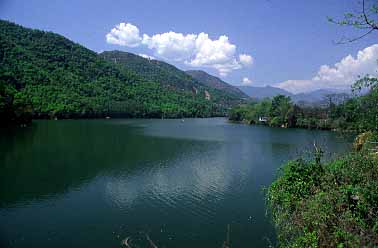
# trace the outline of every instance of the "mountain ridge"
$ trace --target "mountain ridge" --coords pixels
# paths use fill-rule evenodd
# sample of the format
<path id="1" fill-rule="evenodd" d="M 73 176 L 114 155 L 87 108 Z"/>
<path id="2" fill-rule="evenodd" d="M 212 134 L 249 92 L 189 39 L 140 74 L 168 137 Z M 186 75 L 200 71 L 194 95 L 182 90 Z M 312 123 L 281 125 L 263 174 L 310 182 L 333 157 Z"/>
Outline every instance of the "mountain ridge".
<path id="1" fill-rule="evenodd" d="M 224 88 L 214 87 L 199 80 L 186 72 L 181 70 L 173 65 L 156 59 L 150 59 L 128 52 L 115 50 L 113 51 L 105 51 L 99 54 L 99 56 L 110 62 L 111 62 L 123 68 L 131 71 L 139 75 L 146 80 L 150 80 L 161 84 L 162 86 L 171 87 L 177 90 L 184 90 L 193 92 L 201 95 L 207 99 L 212 99 L 224 105 L 232 105 L 240 103 L 242 96 L 247 97 L 240 93 L 240 95 L 231 92 Z M 210 77 L 214 77 L 213 76 L 206 74 Z"/>
<path id="2" fill-rule="evenodd" d="M 283 95 L 291 97 L 292 101 L 296 103 L 300 103 L 313 104 L 317 103 L 322 102 L 327 95 L 332 94 L 349 94 L 349 92 L 344 90 L 332 89 L 320 89 L 308 92 L 294 94 L 290 92 L 280 88 L 272 86 L 256 87 L 258 86 L 238 86 L 238 88 L 251 97 L 260 100 L 264 98 L 271 98 L 277 95 Z"/>
<path id="3" fill-rule="evenodd" d="M 270 98 L 280 94 L 283 95 L 288 96 L 292 96 L 293 94 L 287 91 L 276 87 L 270 86 L 256 87 L 258 86 L 237 86 L 238 90 L 239 89 L 249 96 L 256 99 Z"/>
<path id="4" fill-rule="evenodd" d="M 228 108 L 240 100 L 226 95 L 215 89 L 206 88 L 196 81 L 201 94 L 194 93 L 193 90 L 188 90 L 171 87 L 149 79 L 133 70 L 119 66 L 102 58 L 95 52 L 56 33 L 27 28 L 8 21 L 0 20 L 0 111 L 10 122 L 27 112 L 35 118 L 93 118 L 109 116 L 117 117 L 162 118 L 200 117 L 221 116 L 226 115 Z M 187 77 L 190 82 L 195 80 L 182 71 L 182 77 Z M 206 97 L 205 90 L 209 93 L 213 97 Z"/>
<path id="5" fill-rule="evenodd" d="M 217 89 L 229 92 L 231 94 L 241 98 L 248 98 L 248 95 L 236 87 L 222 80 L 221 79 L 206 72 L 201 70 L 187 70 L 185 72 L 203 84 Z"/>

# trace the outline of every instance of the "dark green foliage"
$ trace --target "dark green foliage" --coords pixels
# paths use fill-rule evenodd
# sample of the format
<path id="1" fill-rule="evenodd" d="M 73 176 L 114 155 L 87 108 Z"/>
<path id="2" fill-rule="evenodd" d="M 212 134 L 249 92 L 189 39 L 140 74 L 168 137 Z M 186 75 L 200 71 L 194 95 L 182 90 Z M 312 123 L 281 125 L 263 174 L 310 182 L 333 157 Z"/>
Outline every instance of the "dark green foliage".
<path id="1" fill-rule="evenodd" d="M 274 126 L 278 126 L 287 125 L 288 121 L 288 117 L 289 111 L 291 107 L 291 101 L 290 97 L 285 96 L 281 95 L 279 95 L 272 98 L 272 100 L 271 107 L 269 113 L 269 117 L 271 117 L 271 125 Z"/>
<path id="2" fill-rule="evenodd" d="M 374 247 L 378 245 L 378 159 L 369 153 L 353 153 L 344 157 L 325 164 L 319 164 L 314 161 L 308 161 L 301 159 L 289 162 L 283 167 L 279 178 L 268 189 L 267 198 L 278 233 L 280 247 Z"/>
<path id="3" fill-rule="evenodd" d="M 229 111 L 229 116 L 228 116 L 230 120 L 240 122 L 245 120 L 245 117 L 247 113 L 247 108 L 246 110 L 245 106 L 241 105 L 233 108 Z"/>
<path id="4" fill-rule="evenodd" d="M 231 109 L 229 112 L 229 119 L 233 121 L 243 121 L 251 124 L 255 124 L 259 122 L 259 118 L 261 117 L 265 117 L 269 116 L 270 111 L 271 107 L 271 100 L 267 99 L 265 99 L 259 102 L 253 102 L 249 104 L 240 105 Z"/>
<path id="5" fill-rule="evenodd" d="M 17 117 L 23 118 L 32 114 L 34 118 L 49 118 L 53 117 L 64 118 L 99 117 L 109 116 L 169 118 L 178 117 L 203 117 L 225 115 L 229 103 L 228 98 L 216 91 L 210 101 L 206 99 L 204 94 L 195 94 L 189 85 L 193 85 L 190 76 L 182 72 L 177 78 L 173 77 L 171 71 L 177 69 L 167 64 L 163 66 L 169 72 L 160 74 L 143 73 L 144 68 L 139 70 L 117 66 L 112 62 L 107 61 L 94 52 L 59 35 L 50 32 L 28 29 L 0 19 L 0 114 L 6 118 L 7 122 L 11 122 Z M 165 76 L 169 82 L 175 82 L 176 87 L 170 87 L 171 83 L 164 84 Z M 210 95 L 214 91 L 209 89 Z"/>
<path id="6" fill-rule="evenodd" d="M 30 101 L 22 91 L 18 92 L 13 86 L 8 84 L 1 80 L 0 81 L 0 112 L 2 116 L 2 121 L 0 122 L 0 126 L 5 126 L 13 124 L 21 124 L 21 125 L 30 123 L 32 115 L 32 111 Z"/>
<path id="7" fill-rule="evenodd" d="M 233 109 L 231 109 L 229 116 L 230 119 L 236 121 L 243 121 L 248 123 L 255 124 L 260 123 L 260 117 L 261 118 L 267 118 L 267 122 L 261 122 L 262 123 L 267 124 L 278 127 L 283 126 L 288 126 L 289 124 L 294 126 L 296 125 L 292 123 L 295 121 L 295 117 L 293 115 L 294 111 L 297 111 L 291 103 L 290 97 L 282 95 L 278 95 L 270 99 L 267 98 L 259 102 L 255 102 L 248 104 L 243 105 Z M 238 116 L 238 119 L 234 119 L 234 116 Z"/>

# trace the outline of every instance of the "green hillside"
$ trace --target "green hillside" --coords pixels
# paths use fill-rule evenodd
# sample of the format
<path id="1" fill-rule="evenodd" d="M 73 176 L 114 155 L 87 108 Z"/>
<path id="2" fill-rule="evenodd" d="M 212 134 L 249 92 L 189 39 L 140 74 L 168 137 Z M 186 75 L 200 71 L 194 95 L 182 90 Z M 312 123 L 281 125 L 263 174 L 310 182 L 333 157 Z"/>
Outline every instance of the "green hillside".
<path id="1" fill-rule="evenodd" d="M 99 54 L 100 57 L 121 66 L 138 74 L 146 80 L 157 82 L 160 84 L 172 87 L 178 89 L 191 90 L 195 87 L 199 88 L 203 86 L 195 80 L 184 72 L 169 64 L 162 61 L 149 59 L 130 53 L 121 51 L 106 51 Z"/>
<path id="2" fill-rule="evenodd" d="M 185 72 L 197 80 L 201 83 L 209 87 L 218 89 L 227 92 L 228 94 L 238 98 L 250 98 L 246 94 L 236 87 L 233 86 L 225 82 L 219 78 L 211 75 L 203 71 L 199 70 L 189 70 Z"/>
<path id="3" fill-rule="evenodd" d="M 132 117 L 203 117 L 224 115 L 229 106 L 220 98 L 205 99 L 205 95 L 196 94 L 191 90 L 182 90 L 178 87 L 170 87 L 148 77 L 139 75 L 135 69 L 116 66 L 112 63 L 103 59 L 96 53 L 57 34 L 27 28 L 5 21 L 0 20 L 0 112 L 7 122 L 33 117 L 38 118 L 73 118 L 113 116 Z M 183 80 L 183 89 L 187 86 Z"/>
<path id="4" fill-rule="evenodd" d="M 120 68 L 129 70 L 141 76 L 145 80 L 156 82 L 163 86 L 168 87 L 175 90 L 192 92 L 200 97 L 205 98 L 208 94 L 211 100 L 219 104 L 224 108 L 227 108 L 241 102 L 241 99 L 246 95 L 240 94 L 235 94 L 234 92 L 228 91 L 223 88 L 214 87 L 193 77 L 185 72 L 165 62 L 157 60 L 144 58 L 140 56 L 131 53 L 120 51 L 105 51 L 98 56 L 113 63 L 120 67 Z"/>

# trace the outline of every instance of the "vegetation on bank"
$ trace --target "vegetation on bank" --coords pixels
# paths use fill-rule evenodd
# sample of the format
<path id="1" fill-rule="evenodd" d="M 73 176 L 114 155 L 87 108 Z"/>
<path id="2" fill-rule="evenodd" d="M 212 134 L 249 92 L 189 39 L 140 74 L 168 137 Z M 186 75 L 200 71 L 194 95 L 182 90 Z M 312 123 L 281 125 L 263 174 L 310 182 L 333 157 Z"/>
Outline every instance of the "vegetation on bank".
<path id="1" fill-rule="evenodd" d="M 160 62 L 149 64 L 148 60 L 137 56 L 126 66 L 121 66 L 105 59 L 104 54 L 100 55 L 57 34 L 27 28 L 5 21 L 0 20 L 0 114 L 3 118 L 0 125 L 16 122 L 24 123 L 33 118 L 85 118 L 110 116 L 117 117 L 142 117 L 159 118 L 224 116 L 232 104 L 241 103 L 238 99 L 216 89 L 209 89 L 173 66 Z M 206 98 L 206 91 L 211 97 Z M 149 69 L 144 72 L 146 64 Z M 182 81 L 182 87 L 178 85 Z"/>
<path id="2" fill-rule="evenodd" d="M 345 130 L 365 131 L 356 138 L 352 152 L 332 161 L 326 162 L 321 161 L 323 151 L 315 146 L 314 159 L 308 160 L 301 158 L 288 162 L 281 168 L 279 176 L 269 187 L 267 193 L 267 203 L 271 211 L 278 235 L 279 247 L 378 247 L 378 82 L 378 78 L 367 75 L 355 83 L 353 87 L 354 91 L 367 88 L 368 92 L 363 96 L 359 96 L 343 101 L 339 104 L 330 101 L 327 107 L 319 108 L 307 108 L 307 114 L 316 111 L 316 115 L 308 114 L 294 115 L 295 125 L 302 127 L 327 128 L 335 128 Z M 362 11 L 355 13 L 345 13 L 344 19 L 336 21 L 329 17 L 331 22 L 344 26 L 350 26 L 366 32 L 362 35 L 340 41 L 340 43 L 351 42 L 361 39 L 373 32 L 378 30 L 377 16 L 378 10 L 376 3 L 362 0 Z M 282 125 L 290 126 L 289 121 L 292 113 L 298 113 L 294 108 L 300 109 L 299 113 L 306 109 L 292 104 L 288 111 L 282 107 L 281 117 Z M 241 120 L 255 120 L 246 117 L 248 112 L 260 108 L 244 106 L 232 113 Z M 315 125 L 303 125 L 303 123 L 312 123 Z"/>
<path id="3" fill-rule="evenodd" d="M 12 123 L 12 124 L 23 125 L 31 123 L 32 112 L 32 108 L 29 100 L 25 98 L 25 95 L 17 91 L 15 87 L 11 85 L 7 84 L 0 80 L 0 114 L 5 122 L 0 123 L 0 126 Z"/>
<path id="4" fill-rule="evenodd" d="M 229 120 L 243 122 L 250 124 L 265 124 L 276 127 L 284 127 L 291 128 L 293 127 L 331 130 L 331 129 L 360 131 L 369 130 L 378 130 L 378 99 L 377 78 L 363 78 L 355 84 L 354 89 L 358 92 L 358 88 L 369 87 L 368 93 L 362 96 L 356 96 L 346 99 L 340 99 L 338 95 L 333 95 L 327 96 L 327 104 L 323 106 L 303 106 L 292 103 L 290 97 L 280 95 L 276 96 L 271 99 L 265 99 L 261 101 L 237 106 L 231 109 L 229 113 Z"/>
<path id="5" fill-rule="evenodd" d="M 366 131 L 356 138 L 353 151 L 337 159 L 327 162 L 321 161 L 323 151 L 315 146 L 314 160 L 301 158 L 288 162 L 281 168 L 279 176 L 269 187 L 267 193 L 267 199 L 277 231 L 279 244 L 280 247 L 378 247 L 378 130 L 377 126 L 378 110 L 378 80 L 367 76 L 355 83 L 354 88 L 358 89 L 369 87 L 368 94 L 350 99 L 338 105 L 333 105 L 323 110 L 323 115 L 332 123 L 339 123 L 331 128 L 362 130 Z M 315 121 L 323 120 L 319 118 Z"/>
<path id="6" fill-rule="evenodd" d="M 378 247 L 378 151 L 374 142 L 378 142 L 378 134 L 370 132 L 361 136 L 362 140 L 357 139 L 355 151 L 331 162 L 321 163 L 317 153 L 314 160 L 306 160 L 302 158 L 289 162 L 283 166 L 279 177 L 269 188 L 267 194 L 267 200 L 272 213 L 273 220 L 277 229 L 279 246 L 282 247 Z"/>

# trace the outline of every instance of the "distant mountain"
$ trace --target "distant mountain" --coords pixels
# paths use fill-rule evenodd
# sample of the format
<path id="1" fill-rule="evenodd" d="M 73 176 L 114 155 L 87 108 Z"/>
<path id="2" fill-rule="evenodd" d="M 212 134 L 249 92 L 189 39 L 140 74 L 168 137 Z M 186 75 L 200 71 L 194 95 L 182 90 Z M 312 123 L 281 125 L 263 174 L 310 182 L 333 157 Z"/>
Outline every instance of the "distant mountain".
<path id="1" fill-rule="evenodd" d="M 293 94 L 285 90 L 278 88 L 270 86 L 261 87 L 247 86 L 238 86 L 239 89 L 249 96 L 255 99 L 259 99 L 258 100 L 265 98 L 270 98 L 275 96 L 278 95 L 293 96 Z"/>
<path id="2" fill-rule="evenodd" d="M 324 102 L 327 95 L 334 94 L 350 94 L 350 92 L 334 89 L 321 89 L 306 93 L 302 93 L 294 94 L 280 88 L 269 86 L 262 87 L 244 86 L 239 86 L 238 88 L 251 97 L 260 100 L 264 98 L 271 98 L 277 95 L 281 95 L 290 96 L 293 102 L 297 103 L 312 104 L 316 104 Z"/>
<path id="3" fill-rule="evenodd" d="M 207 86 L 221 90 L 230 93 L 230 94 L 240 98 L 248 98 L 248 95 L 236 87 L 229 84 L 225 82 L 219 78 L 211 75 L 203 71 L 199 70 L 189 70 L 185 72 L 197 80 L 201 83 Z"/>
<path id="4" fill-rule="evenodd" d="M 309 103 L 319 103 L 324 102 L 327 95 L 336 94 L 343 94 L 341 93 L 349 94 L 347 93 L 349 92 L 335 89 L 320 89 L 311 92 L 305 93 L 300 93 L 296 94 L 291 97 L 293 101 L 293 102 L 300 103 L 298 102 Z"/>
<path id="5" fill-rule="evenodd" d="M 204 96 L 205 98 L 210 99 L 219 103 L 225 107 L 240 103 L 246 95 L 236 89 L 236 92 L 229 89 L 234 87 L 227 85 L 230 87 L 215 87 L 215 86 L 202 81 L 179 69 L 172 65 L 165 62 L 153 59 L 149 59 L 141 56 L 126 52 L 120 51 L 106 51 L 99 54 L 100 57 L 115 64 L 121 68 L 126 69 L 135 73 L 146 80 L 156 82 L 164 86 L 177 90 L 195 92 L 195 94 Z M 205 74 L 210 78 L 214 76 Z"/>

